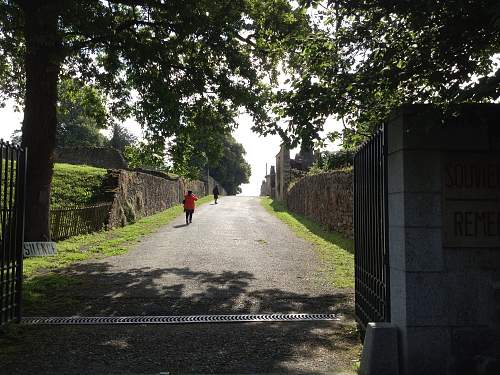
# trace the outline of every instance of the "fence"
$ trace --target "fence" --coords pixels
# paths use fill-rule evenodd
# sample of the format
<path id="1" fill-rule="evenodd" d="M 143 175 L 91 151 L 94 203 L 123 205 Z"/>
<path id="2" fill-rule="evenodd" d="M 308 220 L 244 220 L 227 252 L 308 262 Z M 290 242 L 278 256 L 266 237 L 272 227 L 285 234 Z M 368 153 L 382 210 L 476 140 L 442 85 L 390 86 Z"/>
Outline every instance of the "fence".
<path id="1" fill-rule="evenodd" d="M 387 183 L 386 134 L 384 127 L 359 149 L 354 158 L 354 215 L 355 247 L 355 305 L 357 320 L 365 328 L 368 322 L 379 322 L 390 321 L 390 307 L 388 257 Z"/>
<path id="2" fill-rule="evenodd" d="M 73 236 L 85 234 L 101 230 L 104 228 L 107 223 L 112 203 L 104 203 L 85 207 L 79 207 L 56 209 L 50 210 L 50 220 L 51 240 L 56 241 L 61 240 Z"/>
<path id="3" fill-rule="evenodd" d="M 10 145 L 0 140 L 0 267 L 0 326 L 10 321 L 20 319 L 20 314 L 23 256 L 24 218 L 24 201 L 26 161 L 26 151 L 18 147 Z"/>

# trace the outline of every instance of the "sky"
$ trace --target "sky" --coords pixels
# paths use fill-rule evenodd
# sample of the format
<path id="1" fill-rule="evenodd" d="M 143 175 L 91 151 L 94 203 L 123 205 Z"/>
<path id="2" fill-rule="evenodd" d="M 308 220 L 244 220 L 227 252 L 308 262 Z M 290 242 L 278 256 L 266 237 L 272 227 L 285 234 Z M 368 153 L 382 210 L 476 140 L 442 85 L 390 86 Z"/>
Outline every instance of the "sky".
<path id="1" fill-rule="evenodd" d="M 255 196 L 260 194 L 260 187 L 266 173 L 266 162 L 268 172 L 271 165 L 275 165 L 275 156 L 279 151 L 281 140 L 278 135 L 262 137 L 251 131 L 252 119 L 248 114 L 242 114 L 237 117 L 238 128 L 234 131 L 233 135 L 237 141 L 243 145 L 246 151 L 245 158 L 250 165 L 252 172 L 249 183 L 241 185 L 242 191 L 241 195 Z M 13 110 L 13 101 L 8 101 L 5 107 L 0 109 L 0 138 L 6 140 L 10 140 L 13 131 L 21 128 L 21 122 L 23 118 L 23 114 Z M 123 125 L 131 132 L 139 138 L 143 135 L 140 126 L 134 120 L 128 120 Z M 339 124 L 329 119 L 325 125 L 325 129 L 328 131 L 339 129 Z M 336 145 L 331 145 L 327 148 L 331 150 L 339 147 Z M 291 150 L 291 157 L 294 157 L 298 150 Z"/>

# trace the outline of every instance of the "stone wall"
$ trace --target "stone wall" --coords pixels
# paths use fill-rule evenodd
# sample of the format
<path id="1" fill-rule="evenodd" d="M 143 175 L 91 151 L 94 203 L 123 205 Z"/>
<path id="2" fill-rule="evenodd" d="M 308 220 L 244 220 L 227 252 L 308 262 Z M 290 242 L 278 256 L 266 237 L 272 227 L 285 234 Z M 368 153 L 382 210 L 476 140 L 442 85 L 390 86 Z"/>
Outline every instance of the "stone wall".
<path id="1" fill-rule="evenodd" d="M 312 220 L 325 226 L 329 230 L 339 232 L 350 238 L 353 238 L 353 177 L 352 172 L 339 171 L 335 171 L 316 175 L 306 176 L 296 182 L 288 191 L 286 195 L 286 202 L 289 210 Z"/>
<path id="2" fill-rule="evenodd" d="M 108 192 L 108 200 L 113 202 L 110 213 L 108 226 L 111 228 L 130 224 L 143 217 L 151 215 L 164 210 L 182 202 L 184 195 L 187 190 L 192 190 L 198 197 L 202 197 L 206 195 L 207 185 L 204 181 L 192 181 L 181 179 L 174 180 L 147 173 L 123 170 L 110 170 L 104 183 L 106 191 Z"/>
<path id="3" fill-rule="evenodd" d="M 54 156 L 54 161 L 57 163 L 63 163 L 83 165 L 87 165 L 101 168 L 114 169 L 122 169 L 127 168 L 127 164 L 120 152 L 114 148 L 100 147 L 69 147 L 65 148 L 56 149 Z"/>

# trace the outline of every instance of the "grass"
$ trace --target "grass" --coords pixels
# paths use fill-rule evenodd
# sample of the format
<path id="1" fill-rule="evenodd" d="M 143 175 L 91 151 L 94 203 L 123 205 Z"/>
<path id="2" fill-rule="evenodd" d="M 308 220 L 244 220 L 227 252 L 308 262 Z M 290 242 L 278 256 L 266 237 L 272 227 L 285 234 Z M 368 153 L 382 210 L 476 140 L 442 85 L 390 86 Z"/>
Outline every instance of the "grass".
<path id="1" fill-rule="evenodd" d="M 321 259 L 325 265 L 329 281 L 337 288 L 354 288 L 354 245 L 353 241 L 344 237 L 338 233 L 328 231 L 318 224 L 309 219 L 288 211 L 284 203 L 267 198 L 262 198 L 261 203 L 266 210 L 277 217 L 289 226 L 295 234 L 313 244 Z"/>
<path id="2" fill-rule="evenodd" d="M 57 254 L 53 256 L 27 258 L 24 262 L 24 272 L 23 295 L 25 307 L 29 310 L 31 306 L 37 305 L 37 310 L 43 310 L 44 301 L 48 295 L 55 295 L 57 291 L 65 289 L 77 282 L 68 277 L 54 272 L 52 272 L 78 262 L 91 259 L 97 259 L 124 254 L 132 248 L 142 237 L 152 233 L 170 222 L 182 213 L 183 209 L 181 205 L 177 205 L 162 212 L 140 219 L 136 223 L 120 228 L 74 237 L 57 243 Z M 213 201 L 212 195 L 198 199 L 198 205 Z M 66 298 L 64 301 L 50 301 L 54 303 L 68 304 L 72 302 Z"/>
<path id="3" fill-rule="evenodd" d="M 86 205 L 94 203 L 100 200 L 101 188 L 102 181 L 107 173 L 106 169 L 99 168 L 83 165 L 77 165 L 58 163 L 54 165 L 54 172 L 51 190 L 51 207 L 55 208 L 62 207 Z"/>

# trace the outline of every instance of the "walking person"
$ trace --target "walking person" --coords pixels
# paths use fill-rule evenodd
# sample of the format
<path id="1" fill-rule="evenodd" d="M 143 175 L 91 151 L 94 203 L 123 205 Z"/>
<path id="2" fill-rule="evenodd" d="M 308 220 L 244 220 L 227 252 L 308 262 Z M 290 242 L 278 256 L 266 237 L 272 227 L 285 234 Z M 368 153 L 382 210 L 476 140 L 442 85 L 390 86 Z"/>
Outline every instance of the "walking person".
<path id="1" fill-rule="evenodd" d="M 217 185 L 215 185 L 214 189 L 213 187 L 213 192 L 215 203 L 216 205 L 217 203 L 217 202 L 219 195 L 219 190 Z"/>
<path id="2" fill-rule="evenodd" d="M 192 218 L 195 208 L 195 201 L 199 199 L 197 197 L 190 189 L 184 197 L 184 202 L 183 200 L 184 206 L 184 210 L 186 214 L 186 224 L 192 223 Z"/>

